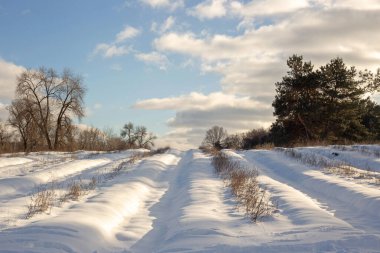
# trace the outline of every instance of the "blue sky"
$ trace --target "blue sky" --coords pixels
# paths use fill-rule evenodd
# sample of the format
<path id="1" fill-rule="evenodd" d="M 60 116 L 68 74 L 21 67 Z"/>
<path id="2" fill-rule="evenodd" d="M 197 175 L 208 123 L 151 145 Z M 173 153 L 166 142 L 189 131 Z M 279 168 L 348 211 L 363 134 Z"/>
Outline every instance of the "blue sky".
<path id="1" fill-rule="evenodd" d="M 160 136 L 159 144 L 169 144 L 186 147 L 195 146 L 199 143 L 206 129 L 216 124 L 225 126 L 229 132 L 239 132 L 262 126 L 268 127 L 273 120 L 271 105 L 274 94 L 274 85 L 286 72 L 285 63 L 287 58 L 294 53 L 301 54 L 316 65 L 323 64 L 333 57 L 340 56 L 349 64 L 374 70 L 380 66 L 380 27 L 380 2 L 376 0 L 357 1 L 349 0 L 200 0 L 196 1 L 174 0 L 144 0 L 126 1 L 74 0 L 70 1 L 26 0 L 7 1 L 0 0 L 0 117 L 6 118 L 5 106 L 12 100 L 15 77 L 25 68 L 51 67 L 59 71 L 68 68 L 83 76 L 88 90 L 85 101 L 88 115 L 80 123 L 100 128 L 111 127 L 118 132 L 122 125 L 129 121 L 145 125 Z"/>
<path id="2" fill-rule="evenodd" d="M 100 55 L 93 56 L 94 49 L 98 43 L 111 43 L 116 35 L 127 26 L 135 27 L 141 31 L 140 35 L 127 41 L 127 45 L 139 52 L 151 52 L 151 42 L 154 38 L 154 32 L 150 31 L 152 22 L 160 22 L 165 19 L 171 14 L 161 10 L 155 10 L 135 2 L 129 5 L 124 1 L 2 1 L 0 12 L 0 32 L 5 35 L 1 40 L 1 58 L 27 68 L 36 68 L 40 66 L 52 67 L 57 70 L 61 70 L 67 67 L 84 76 L 84 82 L 88 89 L 86 104 L 89 109 L 88 117 L 84 118 L 83 123 L 101 127 L 106 126 L 121 127 L 123 123 L 130 120 L 140 124 L 145 124 L 162 134 L 167 128 L 162 118 L 168 118 L 174 112 L 154 112 L 129 109 L 136 101 L 152 97 L 161 97 L 172 96 L 193 91 L 202 91 L 207 92 L 218 89 L 218 79 L 216 75 L 203 75 L 195 68 L 186 68 L 176 67 L 176 63 L 187 60 L 177 56 L 169 69 L 163 70 L 136 60 L 133 53 L 117 57 L 104 58 Z"/>

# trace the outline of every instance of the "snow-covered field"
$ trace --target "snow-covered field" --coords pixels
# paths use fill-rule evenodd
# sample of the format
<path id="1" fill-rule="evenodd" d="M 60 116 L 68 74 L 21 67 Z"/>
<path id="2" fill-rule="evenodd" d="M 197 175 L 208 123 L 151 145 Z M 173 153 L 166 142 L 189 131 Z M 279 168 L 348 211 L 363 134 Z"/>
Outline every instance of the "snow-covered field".
<path id="1" fill-rule="evenodd" d="M 380 180 L 376 182 L 380 169 L 379 146 L 352 146 L 348 147 L 319 147 L 294 149 L 305 156 L 312 154 L 313 159 L 324 159 L 328 162 L 349 165 L 351 170 L 368 173 L 369 177 L 337 174 L 330 170 L 308 164 L 279 150 L 224 151 L 233 159 L 259 170 L 259 183 L 270 193 L 271 201 L 277 205 L 277 211 L 270 217 L 264 217 L 259 223 L 252 223 L 236 206 L 236 202 L 220 178 L 215 174 L 211 164 L 211 157 L 198 150 L 180 151 L 174 150 L 144 158 L 133 164 L 124 163 L 137 151 L 113 153 L 78 152 L 74 153 L 33 153 L 27 156 L 0 156 L 0 252 L 143 252 L 292 252 L 380 252 Z M 47 212 L 25 219 L 31 197 L 40 186 L 54 187 L 58 199 L 72 181 L 88 182 L 93 178 L 97 179 L 96 187 L 76 200 L 58 202 Z M 111 174 L 119 165 L 123 169 L 116 174 Z"/>

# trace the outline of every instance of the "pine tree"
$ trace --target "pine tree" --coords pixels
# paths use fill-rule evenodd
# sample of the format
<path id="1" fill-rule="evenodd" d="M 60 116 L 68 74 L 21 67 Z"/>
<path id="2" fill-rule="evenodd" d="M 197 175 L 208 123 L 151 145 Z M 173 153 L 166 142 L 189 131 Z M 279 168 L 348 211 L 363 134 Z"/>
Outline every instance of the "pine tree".
<path id="1" fill-rule="evenodd" d="M 296 142 L 302 142 L 316 140 L 332 142 L 353 141 L 362 141 L 371 138 L 380 138 L 380 107 L 368 98 L 363 98 L 366 94 L 380 90 L 380 69 L 375 76 L 369 71 L 358 72 L 355 67 L 347 67 L 341 58 L 332 59 L 329 63 L 315 70 L 310 62 L 304 62 L 302 56 L 293 55 L 287 62 L 289 70 L 286 76 L 282 78 L 282 81 L 275 84 L 277 93 L 273 102 L 274 114 L 277 118 L 271 129 L 271 136 L 276 144 L 286 144 L 290 145 Z"/>
<path id="2" fill-rule="evenodd" d="M 318 83 L 317 73 L 313 71 L 313 65 L 309 62 L 303 62 L 303 56 L 292 55 L 287 62 L 289 69 L 287 76 L 283 77 L 283 81 L 275 83 L 277 94 L 273 103 L 274 111 L 274 115 L 277 116 L 277 121 L 274 126 L 278 131 L 282 132 L 281 135 L 286 134 L 282 139 L 290 141 L 297 141 L 297 139 L 302 139 L 309 140 L 317 138 L 318 134 L 318 128 L 314 125 L 319 119 L 316 114 L 319 102 Z"/>

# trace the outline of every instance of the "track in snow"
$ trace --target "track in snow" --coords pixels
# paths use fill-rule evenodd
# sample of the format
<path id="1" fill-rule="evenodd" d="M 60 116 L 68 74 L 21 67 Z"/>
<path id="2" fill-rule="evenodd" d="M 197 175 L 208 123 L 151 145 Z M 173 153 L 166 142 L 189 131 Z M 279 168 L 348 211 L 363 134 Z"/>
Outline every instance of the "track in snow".
<path id="1" fill-rule="evenodd" d="M 236 209 L 236 204 L 224 184 L 215 174 L 211 165 L 211 158 L 196 150 L 183 152 L 172 150 L 167 153 L 146 158 L 127 171 L 99 186 L 97 190 L 79 201 L 70 203 L 58 209 L 55 214 L 36 217 L 33 221 L 0 232 L 0 252 L 135 252 L 293 252 L 380 252 L 380 227 L 379 223 L 380 193 L 377 189 L 356 184 L 332 175 L 327 175 L 287 158 L 278 152 L 266 151 L 228 152 L 228 154 L 244 163 L 258 167 L 260 171 L 259 181 L 270 192 L 272 199 L 278 202 L 279 212 L 257 224 L 253 224 Z M 93 169 L 77 169 L 75 174 L 67 173 L 68 177 L 83 173 L 91 173 Z M 117 157 L 109 157 L 111 164 L 126 157 L 125 153 Z M 64 170 L 65 165 L 58 165 Z M 99 169 L 106 165 L 99 164 Z"/>

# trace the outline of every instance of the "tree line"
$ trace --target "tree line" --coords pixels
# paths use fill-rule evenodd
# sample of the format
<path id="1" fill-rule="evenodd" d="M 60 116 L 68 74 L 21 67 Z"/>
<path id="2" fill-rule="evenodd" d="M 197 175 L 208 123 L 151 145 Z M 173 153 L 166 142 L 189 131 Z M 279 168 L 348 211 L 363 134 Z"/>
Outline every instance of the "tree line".
<path id="1" fill-rule="evenodd" d="M 380 141 L 380 106 L 371 99 L 370 95 L 380 91 L 380 68 L 375 74 L 368 70 L 358 71 L 354 66 L 348 67 L 340 57 L 336 58 L 316 69 L 311 62 L 304 61 L 302 56 L 294 55 L 287 60 L 288 71 L 281 81 L 275 83 L 276 93 L 273 103 L 275 121 L 269 129 L 254 129 L 246 133 L 230 135 L 221 127 L 215 126 L 207 131 L 203 145 L 218 148 L 240 148 L 247 149 L 266 144 L 280 146 L 289 146 L 314 142 L 335 143 L 366 142 Z M 0 122 L 0 152 L 30 151 L 45 150 L 66 150 L 70 151 L 79 149 L 94 150 L 111 150 L 131 148 L 151 148 L 156 137 L 143 126 L 134 126 L 131 122 L 124 125 L 119 136 L 111 131 L 104 131 L 94 128 L 79 129 L 74 123 L 74 118 L 81 119 L 84 115 L 84 98 L 86 91 L 82 77 L 68 70 L 58 73 L 52 69 L 41 68 L 37 70 L 26 70 L 18 77 L 15 98 L 8 107 L 9 117 L 7 122 Z"/>
<path id="2" fill-rule="evenodd" d="M 348 67 L 340 57 L 333 59 L 328 63 L 316 69 L 311 62 L 304 61 L 302 56 L 294 55 L 287 60 L 288 71 L 281 81 L 275 83 L 276 93 L 273 103 L 275 121 L 268 130 L 264 129 L 254 129 L 246 133 L 233 135 L 228 135 L 223 127 L 215 126 L 208 131 L 203 142 L 203 146 L 212 146 L 216 148 L 241 148 L 248 149 L 268 143 L 278 146 L 291 146 L 299 144 L 322 143 L 332 144 L 339 143 L 368 142 L 380 141 L 380 106 L 369 96 L 380 91 L 380 68 L 375 74 L 368 70 L 358 71 L 354 66 Z"/>
<path id="3" fill-rule="evenodd" d="M 85 150 L 118 150 L 130 148 L 150 148 L 154 145 L 153 141 L 157 137 L 148 131 L 146 127 L 142 126 L 135 126 L 131 123 L 126 124 L 121 131 L 120 135 L 114 133 L 113 129 L 106 129 L 105 132 L 93 127 L 80 128 L 74 124 L 74 118 L 80 119 L 85 115 L 84 100 L 86 89 L 84 86 L 82 77 L 73 73 L 69 70 L 65 70 L 61 73 L 57 73 L 54 69 L 48 69 L 43 67 L 36 70 L 27 70 L 18 76 L 15 97 L 8 107 L 9 117 L 7 122 L 0 122 L 0 152 L 12 152 L 23 151 L 27 152 L 45 150 L 61 150 L 70 151 L 82 149 Z"/>

